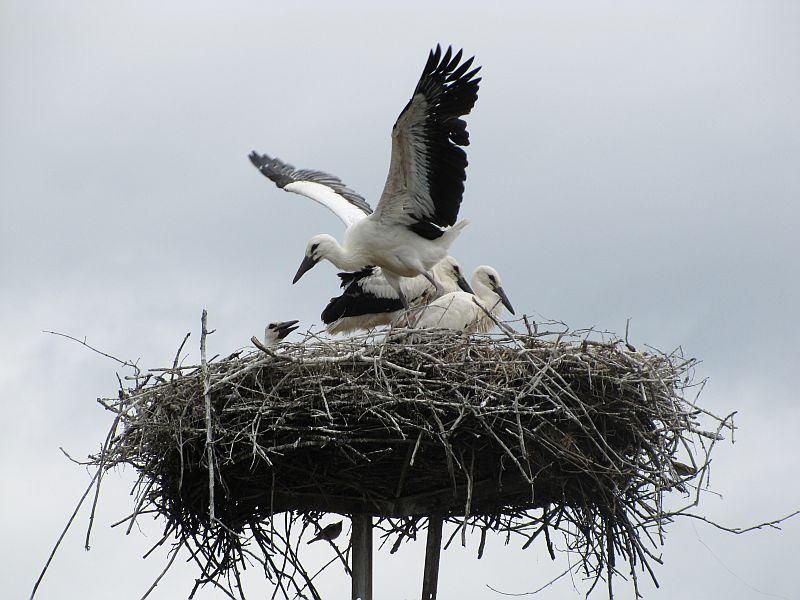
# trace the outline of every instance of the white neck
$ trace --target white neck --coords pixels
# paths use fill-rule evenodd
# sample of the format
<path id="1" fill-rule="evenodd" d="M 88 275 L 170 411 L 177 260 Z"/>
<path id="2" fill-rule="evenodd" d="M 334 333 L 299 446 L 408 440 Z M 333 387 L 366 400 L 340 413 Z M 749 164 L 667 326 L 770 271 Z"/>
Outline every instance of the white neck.
<path id="1" fill-rule="evenodd" d="M 477 281 L 473 278 L 472 287 L 475 294 L 487 310 L 491 312 L 495 316 L 499 316 L 503 307 L 500 296 L 493 290 L 481 282 Z"/>
<path id="2" fill-rule="evenodd" d="M 321 256 L 336 266 L 339 270 L 350 272 L 358 271 L 367 265 L 363 258 L 357 253 L 351 252 L 334 239 L 326 246 L 324 254 Z"/>

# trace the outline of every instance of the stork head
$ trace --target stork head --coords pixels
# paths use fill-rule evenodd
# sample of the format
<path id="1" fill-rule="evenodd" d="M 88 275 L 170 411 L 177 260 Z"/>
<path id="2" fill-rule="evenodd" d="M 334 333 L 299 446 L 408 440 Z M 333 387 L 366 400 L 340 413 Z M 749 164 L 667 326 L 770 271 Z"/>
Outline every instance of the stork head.
<path id="1" fill-rule="evenodd" d="M 512 315 L 515 314 L 514 310 L 502 286 L 499 274 L 494 268 L 484 265 L 476 268 L 473 275 L 473 287 L 477 290 L 480 296 L 481 288 L 487 289 L 498 296 L 503 305 L 507 308 Z"/>
<path id="2" fill-rule="evenodd" d="M 299 320 L 291 320 L 289 321 L 269 323 L 265 329 L 264 343 L 268 347 L 275 345 L 286 337 L 290 333 L 298 328 L 297 324 Z"/>
<path id="3" fill-rule="evenodd" d="M 322 234 L 314 236 L 310 239 L 307 245 L 304 258 L 292 282 L 294 284 L 308 271 L 315 266 L 320 259 L 325 258 L 332 252 L 338 244 L 334 238 L 327 234 Z"/>
<path id="4" fill-rule="evenodd" d="M 470 293 L 474 293 L 472 289 L 465 279 L 462 268 L 458 262 L 454 257 L 448 255 L 433 267 L 432 273 L 437 280 L 443 283 L 454 283 L 463 291 Z"/>

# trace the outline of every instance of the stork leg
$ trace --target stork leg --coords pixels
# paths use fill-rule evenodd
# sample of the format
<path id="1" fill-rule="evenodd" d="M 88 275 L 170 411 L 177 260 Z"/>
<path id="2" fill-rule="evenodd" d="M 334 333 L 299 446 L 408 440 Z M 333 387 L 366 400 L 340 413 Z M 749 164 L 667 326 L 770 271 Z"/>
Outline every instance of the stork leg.
<path id="1" fill-rule="evenodd" d="M 395 291 L 405 310 L 409 310 L 409 302 L 401 287 L 400 282 L 401 277 L 389 271 L 384 269 L 383 274 L 387 282 Z"/>
<path id="2" fill-rule="evenodd" d="M 408 311 L 410 307 L 408 300 L 406 296 L 400 287 L 398 285 L 397 292 L 400 300 L 404 308 L 404 310 Z"/>
<path id="3" fill-rule="evenodd" d="M 413 327 L 410 305 L 405 295 L 402 290 L 398 289 L 399 296 L 404 308 L 404 311 L 398 322 L 401 323 L 405 327 L 409 328 Z"/>
<path id="4" fill-rule="evenodd" d="M 438 298 L 440 296 L 444 294 L 444 289 L 442 285 L 427 271 L 423 271 L 421 274 L 434 286 L 435 290 L 435 294 L 432 299 Z"/>
<path id="5" fill-rule="evenodd" d="M 409 317 L 410 305 L 407 297 L 403 291 L 400 284 L 400 278 L 384 270 L 384 275 L 388 284 L 390 284 L 397 294 L 397 296 L 401 303 L 403 308 L 403 312 L 395 321 L 396 325 L 403 327 L 410 327 Z"/>

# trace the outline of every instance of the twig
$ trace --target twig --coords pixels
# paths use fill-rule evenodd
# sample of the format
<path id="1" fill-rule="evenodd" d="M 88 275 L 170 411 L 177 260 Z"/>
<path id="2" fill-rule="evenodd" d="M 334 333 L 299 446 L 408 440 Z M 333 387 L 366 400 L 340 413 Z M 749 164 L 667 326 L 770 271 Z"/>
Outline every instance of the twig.
<path id="1" fill-rule="evenodd" d="M 791 519 L 800 514 L 800 510 L 796 510 L 786 516 L 746 527 L 730 527 L 721 525 L 706 517 L 688 512 L 676 511 L 665 514 L 669 517 L 677 516 L 687 517 L 704 522 L 720 530 L 730 533 L 738 535 L 761 529 L 768 528 L 780 530 L 779 525 Z"/>
<path id="2" fill-rule="evenodd" d="M 34 600 L 33 599 L 44 576 L 55 555 L 57 550 L 66 534 L 73 522 L 79 510 L 92 488 L 101 471 L 99 467 L 95 472 L 95 474 L 81 497 L 67 523 L 54 546 L 40 574 L 35 583 L 30 596 L 30 600 Z"/>
<path id="3" fill-rule="evenodd" d="M 43 330 L 43 333 L 51 334 L 69 339 L 76 342 L 93 351 L 103 356 L 111 359 L 124 366 L 134 368 L 138 371 L 138 367 L 133 363 L 129 361 L 125 361 L 104 352 L 88 344 L 85 339 L 81 340 L 69 335 L 58 332 L 46 330 Z"/>
<path id="4" fill-rule="evenodd" d="M 503 592 L 487 584 L 486 587 L 494 592 L 495 592 L 504 596 L 515 597 L 529 596 L 537 594 L 558 581 L 573 571 L 577 569 L 578 565 L 571 565 L 567 569 L 537 589 L 530 592 L 515 593 Z"/>
<path id="5" fill-rule="evenodd" d="M 170 374 L 170 381 L 174 380 L 174 374 L 179 373 L 178 368 L 180 357 L 180 355 L 186 342 L 190 336 L 191 332 L 187 332 L 180 345 L 176 353 L 173 363 L 172 370 Z"/>
<path id="6" fill-rule="evenodd" d="M 120 415 L 117 414 L 107 435 L 102 448 L 98 464 L 95 493 L 90 513 L 88 525 L 85 540 L 85 548 L 88 552 L 90 548 L 90 536 L 94 520 L 96 508 L 98 501 L 108 449 L 113 438 L 116 433 L 117 427 L 120 421 Z"/>
<path id="7" fill-rule="evenodd" d="M 171 553 L 172 555 L 169 560 L 166 566 L 157 577 L 152 584 L 141 598 L 140 600 L 145 600 L 149 596 L 172 566 L 177 556 L 179 548 L 174 548 Z"/>
<path id="8" fill-rule="evenodd" d="M 208 365 L 206 359 L 206 338 L 208 334 L 207 325 L 207 311 L 203 308 L 201 322 L 201 363 L 203 382 L 203 391 L 205 402 L 206 436 L 206 450 L 208 474 L 209 508 L 209 520 L 211 523 L 215 522 L 215 503 L 214 498 L 215 486 L 213 440 L 211 397 L 210 394 L 210 382 Z"/>

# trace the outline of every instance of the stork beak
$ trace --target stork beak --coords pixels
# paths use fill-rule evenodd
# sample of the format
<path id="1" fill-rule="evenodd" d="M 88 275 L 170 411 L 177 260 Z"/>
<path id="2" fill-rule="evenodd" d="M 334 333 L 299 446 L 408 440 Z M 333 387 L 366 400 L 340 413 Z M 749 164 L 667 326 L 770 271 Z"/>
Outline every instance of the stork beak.
<path id="1" fill-rule="evenodd" d="M 499 295 L 503 305 L 507 308 L 512 315 L 516 314 L 503 288 L 498 286 L 494 291 Z"/>
<path id="2" fill-rule="evenodd" d="M 305 256 L 292 282 L 294 284 L 309 270 L 314 267 L 318 260 L 310 256 Z"/>
<path id="3" fill-rule="evenodd" d="M 474 294 L 474 292 L 463 276 L 460 276 L 457 281 L 458 287 L 465 292 L 472 294 Z"/>
<path id="4" fill-rule="evenodd" d="M 279 339 L 282 339 L 289 335 L 292 332 L 300 327 L 296 325 L 300 320 L 291 320 L 289 321 L 281 322 L 276 324 L 275 328 L 278 333 Z"/>

